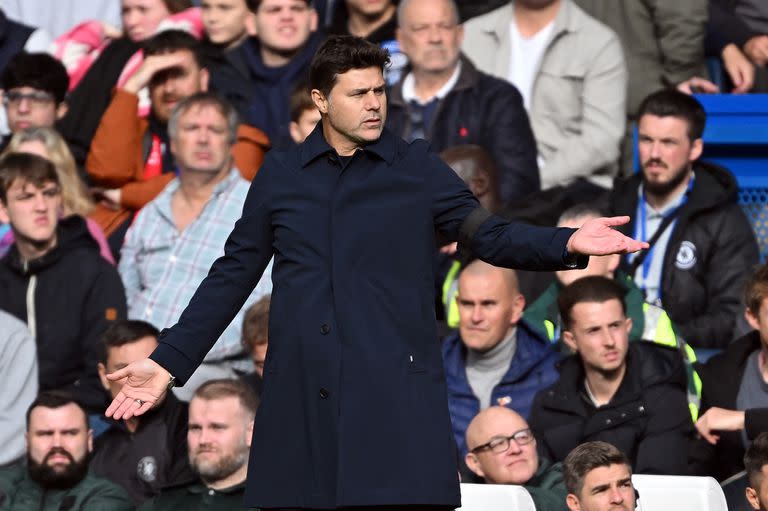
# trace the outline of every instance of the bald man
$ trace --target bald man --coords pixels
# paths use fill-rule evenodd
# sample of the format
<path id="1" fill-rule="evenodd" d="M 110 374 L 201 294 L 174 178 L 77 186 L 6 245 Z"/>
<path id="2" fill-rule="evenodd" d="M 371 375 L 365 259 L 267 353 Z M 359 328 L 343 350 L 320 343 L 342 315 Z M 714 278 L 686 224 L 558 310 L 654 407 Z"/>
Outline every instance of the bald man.
<path id="1" fill-rule="evenodd" d="M 470 470 L 490 484 L 509 484 L 525 486 L 533 498 L 537 511 L 565 511 L 567 493 L 560 463 L 553 464 L 547 460 L 538 456 L 535 439 L 525 419 L 509 408 L 494 405 L 482 411 L 472 420 L 467 429 L 466 436 L 468 451 L 465 457 L 465 461 Z"/>
<path id="2" fill-rule="evenodd" d="M 465 432 L 472 418 L 481 410 L 493 405 L 500 405 L 514 408 L 526 418 L 529 414 L 535 393 L 558 380 L 555 364 L 559 357 L 546 337 L 521 319 L 525 303 L 525 297 L 520 293 L 516 274 L 514 270 L 495 267 L 478 260 L 468 265 L 461 273 L 458 282 L 459 329 L 445 340 L 442 347 L 448 391 L 449 407 L 455 438 L 462 456 L 466 454 Z"/>

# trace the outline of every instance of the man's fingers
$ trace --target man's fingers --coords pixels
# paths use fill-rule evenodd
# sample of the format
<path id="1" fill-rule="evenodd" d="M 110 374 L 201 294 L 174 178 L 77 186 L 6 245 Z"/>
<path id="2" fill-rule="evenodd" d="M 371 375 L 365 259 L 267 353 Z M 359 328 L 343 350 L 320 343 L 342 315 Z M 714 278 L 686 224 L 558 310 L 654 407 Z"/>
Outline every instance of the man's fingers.
<path id="1" fill-rule="evenodd" d="M 105 376 L 111 381 L 116 381 L 124 378 L 130 375 L 130 371 L 129 366 L 123 368 L 108 374 Z M 122 394 L 122 392 L 119 394 L 118 395 Z"/>
<path id="2" fill-rule="evenodd" d="M 618 216 L 614 217 L 607 217 L 601 219 L 604 225 L 612 227 L 614 226 L 618 226 L 627 224 L 630 220 L 630 216 Z"/>

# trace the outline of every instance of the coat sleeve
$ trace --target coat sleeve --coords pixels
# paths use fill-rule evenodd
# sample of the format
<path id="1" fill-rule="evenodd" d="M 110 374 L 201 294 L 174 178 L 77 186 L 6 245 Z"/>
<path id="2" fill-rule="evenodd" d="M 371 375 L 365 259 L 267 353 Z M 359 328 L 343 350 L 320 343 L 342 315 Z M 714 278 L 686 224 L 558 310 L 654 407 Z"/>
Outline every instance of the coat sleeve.
<path id="1" fill-rule="evenodd" d="M 648 408 L 648 421 L 644 434 L 639 441 L 635 463 L 635 472 L 645 474 L 684 475 L 688 473 L 688 450 L 693 431 L 693 426 L 685 392 L 680 386 L 669 384 L 658 384 L 647 389 L 644 393 L 645 404 Z"/>
<path id="2" fill-rule="evenodd" d="M 138 179 L 143 168 L 141 151 L 144 122 L 138 116 L 138 96 L 117 88 L 108 107 L 102 116 L 91 143 L 86 162 L 86 170 L 97 185 L 116 188 Z"/>
<path id="3" fill-rule="evenodd" d="M 477 257 L 495 266 L 529 270 L 551 271 L 572 268 L 565 260 L 567 243 L 575 229 L 538 227 L 504 220 L 485 211 L 455 172 L 432 153 L 424 153 L 427 161 L 425 179 L 431 195 L 432 212 L 436 229 L 448 239 L 461 242 L 463 248 L 468 249 Z M 579 266 L 586 265 L 586 261 L 580 261 Z"/>
<path id="4" fill-rule="evenodd" d="M 559 148 L 545 163 L 540 172 L 542 188 L 546 189 L 558 184 L 569 182 L 576 178 L 590 176 L 595 170 L 614 163 L 618 160 L 620 143 L 625 131 L 628 73 L 620 41 L 616 35 L 611 32 L 592 59 L 592 65 L 584 77 L 581 98 L 582 110 L 581 131 L 564 137 Z"/>
<path id="5" fill-rule="evenodd" d="M 667 0 L 649 0 L 650 5 L 653 15 L 656 43 L 660 49 L 663 68 L 662 81 L 668 86 L 673 86 L 700 73 L 704 65 L 704 43 L 708 14 L 708 0 L 679 0 L 671 2 Z"/>
<path id="6" fill-rule="evenodd" d="M 242 217 L 237 221 L 225 244 L 224 255 L 214 262 L 208 275 L 199 286 L 176 325 L 160 333 L 160 345 L 150 357 L 175 376 L 182 386 L 203 360 L 206 354 L 237 314 L 260 279 L 273 254 L 273 235 L 269 205 L 270 174 L 281 172 L 280 165 L 268 154 L 263 166 L 252 182 L 244 205 Z"/>
<path id="7" fill-rule="evenodd" d="M 0 452 L 0 465 L 6 465 L 20 458 L 25 452 L 24 432 L 26 428 L 25 415 L 27 408 L 37 396 L 38 388 L 38 373 L 36 344 L 31 334 L 22 323 L 4 313 L 0 313 L 3 329 L 5 329 L 2 349 L 0 353 L 0 372 L 3 376 L 3 390 L 0 394 L 0 410 L 3 410 L 2 427 L 0 427 L 0 445 L 4 446 Z M 14 327 L 8 328 L 12 320 Z"/>
<path id="8" fill-rule="evenodd" d="M 757 34 L 733 12 L 733 9 L 722 0 L 708 0 L 708 17 L 705 42 L 705 49 L 706 55 L 720 58 L 723 48 L 727 45 L 732 43 L 737 45 L 740 49 L 749 39 Z"/>
<path id="9" fill-rule="evenodd" d="M 83 368 L 75 392 L 80 398 L 83 403 L 92 408 L 102 408 L 105 401 L 105 393 L 98 376 L 97 366 L 101 359 L 102 333 L 115 321 L 127 318 L 125 291 L 117 270 L 99 255 L 97 262 L 99 269 L 97 277 L 93 281 L 85 303 L 82 309 L 81 326 L 81 348 Z"/>
<path id="10" fill-rule="evenodd" d="M 505 205 L 510 206 L 516 201 L 540 190 L 539 171 L 537 161 L 537 148 L 531 125 L 520 94 L 514 87 L 504 83 L 505 87 L 499 87 L 495 98 L 491 100 L 489 111 L 490 117 L 484 121 L 487 127 L 486 138 L 488 142 L 486 146 L 492 149 L 492 155 L 498 169 L 501 200 Z"/>
<path id="11" fill-rule="evenodd" d="M 718 231 L 712 238 L 714 244 L 707 266 L 705 287 L 707 295 L 707 308 L 702 314 L 687 322 L 676 324 L 680 333 L 687 342 L 698 348 L 725 348 L 732 339 L 736 315 L 743 311 L 742 296 L 745 281 L 753 267 L 759 262 L 759 252 L 753 231 L 741 210 L 735 204 L 730 211 L 722 213 L 726 216 Z"/>
<path id="12" fill-rule="evenodd" d="M 135 505 L 131 502 L 130 498 L 123 488 L 105 480 L 100 480 L 97 487 L 89 491 L 79 503 L 78 509 L 96 509 L 106 511 L 130 511 L 135 509 Z"/>

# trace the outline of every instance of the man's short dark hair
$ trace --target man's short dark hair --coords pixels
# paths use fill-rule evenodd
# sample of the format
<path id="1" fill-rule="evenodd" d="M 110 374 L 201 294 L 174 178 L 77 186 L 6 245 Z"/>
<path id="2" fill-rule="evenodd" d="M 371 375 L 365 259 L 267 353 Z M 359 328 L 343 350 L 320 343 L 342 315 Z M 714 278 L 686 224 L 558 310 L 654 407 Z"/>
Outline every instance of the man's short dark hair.
<path id="1" fill-rule="evenodd" d="M 243 381 L 234 377 L 233 379 L 215 379 L 207 381 L 195 390 L 192 399 L 196 398 L 210 401 L 230 397 L 234 397 L 238 399 L 242 408 L 247 412 L 248 416 L 252 418 L 255 414 L 259 403 L 259 399 L 253 389 Z"/>
<path id="2" fill-rule="evenodd" d="M 298 122 L 305 111 L 318 109 L 313 101 L 306 81 L 302 80 L 295 87 L 289 99 L 289 108 L 291 121 Z"/>
<path id="3" fill-rule="evenodd" d="M 162 0 L 168 10 L 171 14 L 175 14 L 194 6 L 192 0 Z"/>
<path id="4" fill-rule="evenodd" d="M 69 77 L 63 64 L 57 59 L 46 53 L 32 53 L 22 52 L 15 55 L 9 62 L 0 76 L 0 85 L 6 92 L 14 88 L 29 87 L 49 93 L 54 99 L 57 105 L 63 102 L 66 96 L 69 85 Z"/>
<path id="5" fill-rule="evenodd" d="M 143 47 L 144 55 L 148 56 L 165 54 L 180 51 L 188 51 L 192 53 L 197 64 L 201 68 L 206 68 L 207 64 L 200 41 L 188 32 L 181 30 L 164 30 L 143 42 Z"/>
<path id="6" fill-rule="evenodd" d="M 242 344 L 247 353 L 251 354 L 255 346 L 267 342 L 268 338 L 268 327 L 271 296 L 268 295 L 261 298 L 248 308 L 244 315 L 242 329 Z"/>
<path id="7" fill-rule="evenodd" d="M 310 89 L 317 89 L 327 97 L 335 84 L 338 76 L 353 69 L 364 69 L 375 67 L 383 70 L 390 62 L 390 57 L 386 50 L 362 38 L 346 35 L 336 35 L 330 37 L 320 46 L 312 60 L 309 72 L 309 81 Z"/>
<path id="8" fill-rule="evenodd" d="M 129 344 L 145 337 L 152 337 L 156 339 L 159 335 L 158 329 L 152 325 L 144 321 L 138 320 L 119 320 L 114 322 L 106 329 L 102 335 L 102 349 L 100 354 L 101 362 L 106 364 L 107 355 L 110 348 L 114 348 Z"/>
<path id="9" fill-rule="evenodd" d="M 31 412 L 38 407 L 53 409 L 61 408 L 70 404 L 75 404 L 82 412 L 86 429 L 89 428 L 87 413 L 82 405 L 69 393 L 62 391 L 46 391 L 40 393 L 34 401 L 29 406 L 26 413 L 26 418 L 27 430 L 29 430 Z"/>
<path id="10" fill-rule="evenodd" d="M 557 302 L 560 314 L 565 328 L 571 328 L 572 324 L 572 309 L 576 304 L 585 302 L 592 303 L 603 303 L 615 299 L 620 302 L 624 313 L 626 316 L 626 305 L 624 299 L 626 291 L 621 285 L 612 280 L 602 276 L 589 276 L 578 279 L 562 289 L 559 294 Z"/>
<path id="11" fill-rule="evenodd" d="M 36 187 L 41 188 L 47 183 L 52 182 L 60 186 L 60 181 L 54 165 L 48 160 L 40 156 L 28 153 L 9 153 L 0 159 L 0 200 L 7 205 L 7 194 L 8 190 L 17 179 L 30 183 Z"/>
<path id="12" fill-rule="evenodd" d="M 749 277 L 745 286 L 744 300 L 747 307 L 752 314 L 756 317 L 759 315 L 761 306 L 766 297 L 768 299 L 768 264 L 761 264 L 755 268 Z"/>
<path id="13" fill-rule="evenodd" d="M 762 432 L 752 442 L 746 452 L 743 460 L 745 469 L 749 484 L 754 489 L 759 490 L 763 477 L 762 468 L 768 464 L 768 432 Z"/>
<path id="14" fill-rule="evenodd" d="M 702 137 L 706 122 L 706 114 L 700 102 L 689 95 L 673 89 L 664 89 L 651 94 L 644 99 L 639 107 L 638 120 L 644 115 L 653 115 L 659 117 L 671 117 L 680 118 L 688 123 L 688 136 L 691 142 Z"/>
<path id="15" fill-rule="evenodd" d="M 563 463 L 563 472 L 566 489 L 571 494 L 579 496 L 583 488 L 586 476 L 594 469 L 618 464 L 627 466 L 631 476 L 631 465 L 626 455 L 613 445 L 602 441 L 592 441 L 580 444 L 567 455 Z"/>

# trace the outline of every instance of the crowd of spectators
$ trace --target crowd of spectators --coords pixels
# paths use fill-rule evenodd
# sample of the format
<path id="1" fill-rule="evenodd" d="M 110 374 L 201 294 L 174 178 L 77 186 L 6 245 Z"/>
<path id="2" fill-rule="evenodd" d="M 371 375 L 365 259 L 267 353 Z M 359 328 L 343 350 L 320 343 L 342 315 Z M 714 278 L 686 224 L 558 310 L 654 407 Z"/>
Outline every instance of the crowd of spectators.
<path id="1" fill-rule="evenodd" d="M 768 265 L 760 265 L 756 236 L 737 202 L 738 184 L 730 170 L 702 159 L 706 112 L 693 94 L 768 92 L 768 7 L 760 0 L 489 0 L 106 0 L 89 2 L 24 0 L 0 2 L 0 379 L 0 509 L 232 509 L 241 505 L 249 463 L 249 453 L 261 388 L 270 378 L 268 339 L 272 264 L 190 381 L 145 415 L 121 421 L 107 420 L 103 411 L 122 386 L 107 375 L 153 353 L 162 329 L 173 325 L 223 249 L 268 150 L 294 150 L 316 127 L 322 115 L 306 85 L 309 62 L 328 34 L 351 34 L 388 49 L 386 127 L 407 141 L 426 138 L 487 210 L 503 218 L 576 228 L 593 217 L 628 215 L 625 233 L 650 243 L 651 249 L 629 256 L 592 257 L 584 270 L 538 273 L 493 267 L 457 244 L 435 247 L 432 275 L 450 412 L 462 481 L 525 486 L 539 510 L 635 509 L 630 474 L 708 475 L 725 482 L 745 471 L 739 505 L 766 509 L 768 495 Z"/>

